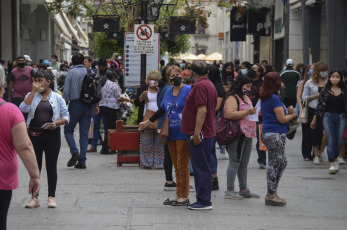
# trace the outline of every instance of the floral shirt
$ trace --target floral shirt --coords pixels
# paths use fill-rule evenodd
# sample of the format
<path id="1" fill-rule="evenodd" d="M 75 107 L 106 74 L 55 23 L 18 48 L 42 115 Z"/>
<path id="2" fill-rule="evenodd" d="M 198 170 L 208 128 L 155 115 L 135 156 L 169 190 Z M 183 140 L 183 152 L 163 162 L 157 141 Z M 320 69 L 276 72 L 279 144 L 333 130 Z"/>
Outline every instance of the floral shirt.
<path id="1" fill-rule="evenodd" d="M 251 121 L 250 122 L 249 117 L 248 115 L 241 119 L 240 120 L 240 127 L 245 136 L 249 138 L 255 138 L 256 136 L 256 123 L 255 121 Z M 248 96 L 245 96 L 247 100 L 246 101 L 246 102 L 242 100 L 239 96 L 236 95 L 238 100 L 239 100 L 239 111 L 245 111 L 249 109 L 249 108 L 253 108 L 252 103 Z"/>
<path id="2" fill-rule="evenodd" d="M 107 80 L 105 84 L 101 89 L 102 97 L 101 101 L 99 102 L 99 106 L 110 107 L 108 108 L 115 109 L 119 109 L 119 104 L 118 100 L 121 96 L 121 91 L 120 87 L 117 82 L 113 82 L 109 80 Z"/>

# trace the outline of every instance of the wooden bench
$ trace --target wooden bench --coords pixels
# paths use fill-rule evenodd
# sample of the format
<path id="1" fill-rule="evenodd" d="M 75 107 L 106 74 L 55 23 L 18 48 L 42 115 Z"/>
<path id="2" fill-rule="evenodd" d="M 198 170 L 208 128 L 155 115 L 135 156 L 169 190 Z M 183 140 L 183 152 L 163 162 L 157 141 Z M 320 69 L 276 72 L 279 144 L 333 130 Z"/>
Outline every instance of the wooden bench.
<path id="1" fill-rule="evenodd" d="M 123 120 L 117 120 L 116 125 L 116 130 L 108 130 L 109 145 L 111 150 L 117 150 L 117 166 L 122 166 L 122 163 L 139 163 L 139 154 L 140 134 L 138 130 L 138 125 L 124 125 Z"/>

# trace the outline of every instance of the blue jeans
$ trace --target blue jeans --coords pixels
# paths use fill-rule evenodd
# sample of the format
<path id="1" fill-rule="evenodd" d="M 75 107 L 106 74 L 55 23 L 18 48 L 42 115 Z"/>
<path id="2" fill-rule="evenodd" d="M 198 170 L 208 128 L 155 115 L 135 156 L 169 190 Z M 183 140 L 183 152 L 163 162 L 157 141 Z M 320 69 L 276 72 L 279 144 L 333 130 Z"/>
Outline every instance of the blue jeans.
<path id="1" fill-rule="evenodd" d="M 217 175 L 217 164 L 218 160 L 217 162 L 216 149 L 215 147 L 216 143 L 216 139 L 214 136 L 214 146 L 212 150 L 211 159 L 211 163 L 212 175 Z"/>
<path id="2" fill-rule="evenodd" d="M 97 115 L 92 115 L 94 123 L 93 138 L 91 142 L 91 144 L 93 147 L 97 147 L 97 143 L 99 139 L 102 140 L 100 132 L 100 122 L 102 118 L 103 122 L 104 128 L 107 126 L 106 119 L 100 113 Z M 93 107 L 94 109 L 94 106 Z"/>
<path id="3" fill-rule="evenodd" d="M 64 131 L 65 137 L 70 149 L 70 153 L 73 154 L 80 152 L 81 157 L 78 163 L 85 164 L 86 159 L 86 155 L 88 144 L 88 135 L 91 121 L 92 111 L 92 106 L 86 104 L 82 102 L 74 101 L 75 102 L 70 102 L 68 110 L 70 115 L 70 122 L 64 126 Z M 80 146 L 80 151 L 78 149 L 73 135 L 75 127 L 79 122 L 79 130 L 80 140 L 79 138 Z"/>
<path id="4" fill-rule="evenodd" d="M 203 139 L 199 145 L 195 146 L 190 140 L 190 136 L 188 134 L 188 140 L 189 150 L 191 161 L 194 171 L 194 180 L 195 184 L 196 194 L 197 203 L 204 205 L 212 205 L 211 199 L 212 185 L 211 180 L 212 176 L 211 165 L 211 157 L 212 149 L 216 147 L 214 145 L 215 137 L 211 138 L 207 138 Z"/>
<path id="5" fill-rule="evenodd" d="M 346 117 L 345 113 L 335 113 L 327 112 L 324 114 L 323 121 L 323 126 L 326 133 L 327 139 L 327 152 L 329 160 L 329 162 L 334 162 L 334 161 L 339 155 L 339 153 L 341 149 L 343 140 L 345 128 L 346 128 Z"/>
<path id="6" fill-rule="evenodd" d="M 257 122 L 256 125 L 256 135 L 257 137 L 256 148 L 258 155 L 258 161 L 257 159 L 258 164 L 262 163 L 266 165 L 266 151 L 259 150 L 259 124 L 262 124 Z"/>

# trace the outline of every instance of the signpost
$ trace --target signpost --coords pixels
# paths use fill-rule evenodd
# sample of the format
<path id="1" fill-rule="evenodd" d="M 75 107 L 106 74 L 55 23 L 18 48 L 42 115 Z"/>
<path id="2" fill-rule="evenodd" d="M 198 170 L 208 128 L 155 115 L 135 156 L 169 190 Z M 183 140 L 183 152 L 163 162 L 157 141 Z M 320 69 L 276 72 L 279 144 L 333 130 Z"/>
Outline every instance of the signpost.
<path id="1" fill-rule="evenodd" d="M 152 54 L 154 50 L 154 41 L 153 37 L 154 31 L 154 25 L 149 25 L 145 24 L 141 25 L 137 24 L 135 27 L 134 47 L 134 53 L 143 54 Z"/>

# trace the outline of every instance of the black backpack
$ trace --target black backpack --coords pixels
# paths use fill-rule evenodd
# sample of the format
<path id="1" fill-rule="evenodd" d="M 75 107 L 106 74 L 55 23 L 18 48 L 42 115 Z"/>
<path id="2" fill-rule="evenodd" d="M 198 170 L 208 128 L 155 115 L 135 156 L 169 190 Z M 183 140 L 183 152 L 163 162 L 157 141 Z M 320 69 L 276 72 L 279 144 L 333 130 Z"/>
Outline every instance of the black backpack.
<path id="1" fill-rule="evenodd" d="M 81 101 L 87 104 L 95 104 L 101 101 L 101 78 L 96 77 L 96 74 L 90 70 L 88 68 L 87 72 L 86 76 L 85 76 L 83 81 L 81 93 L 80 98 Z"/>

